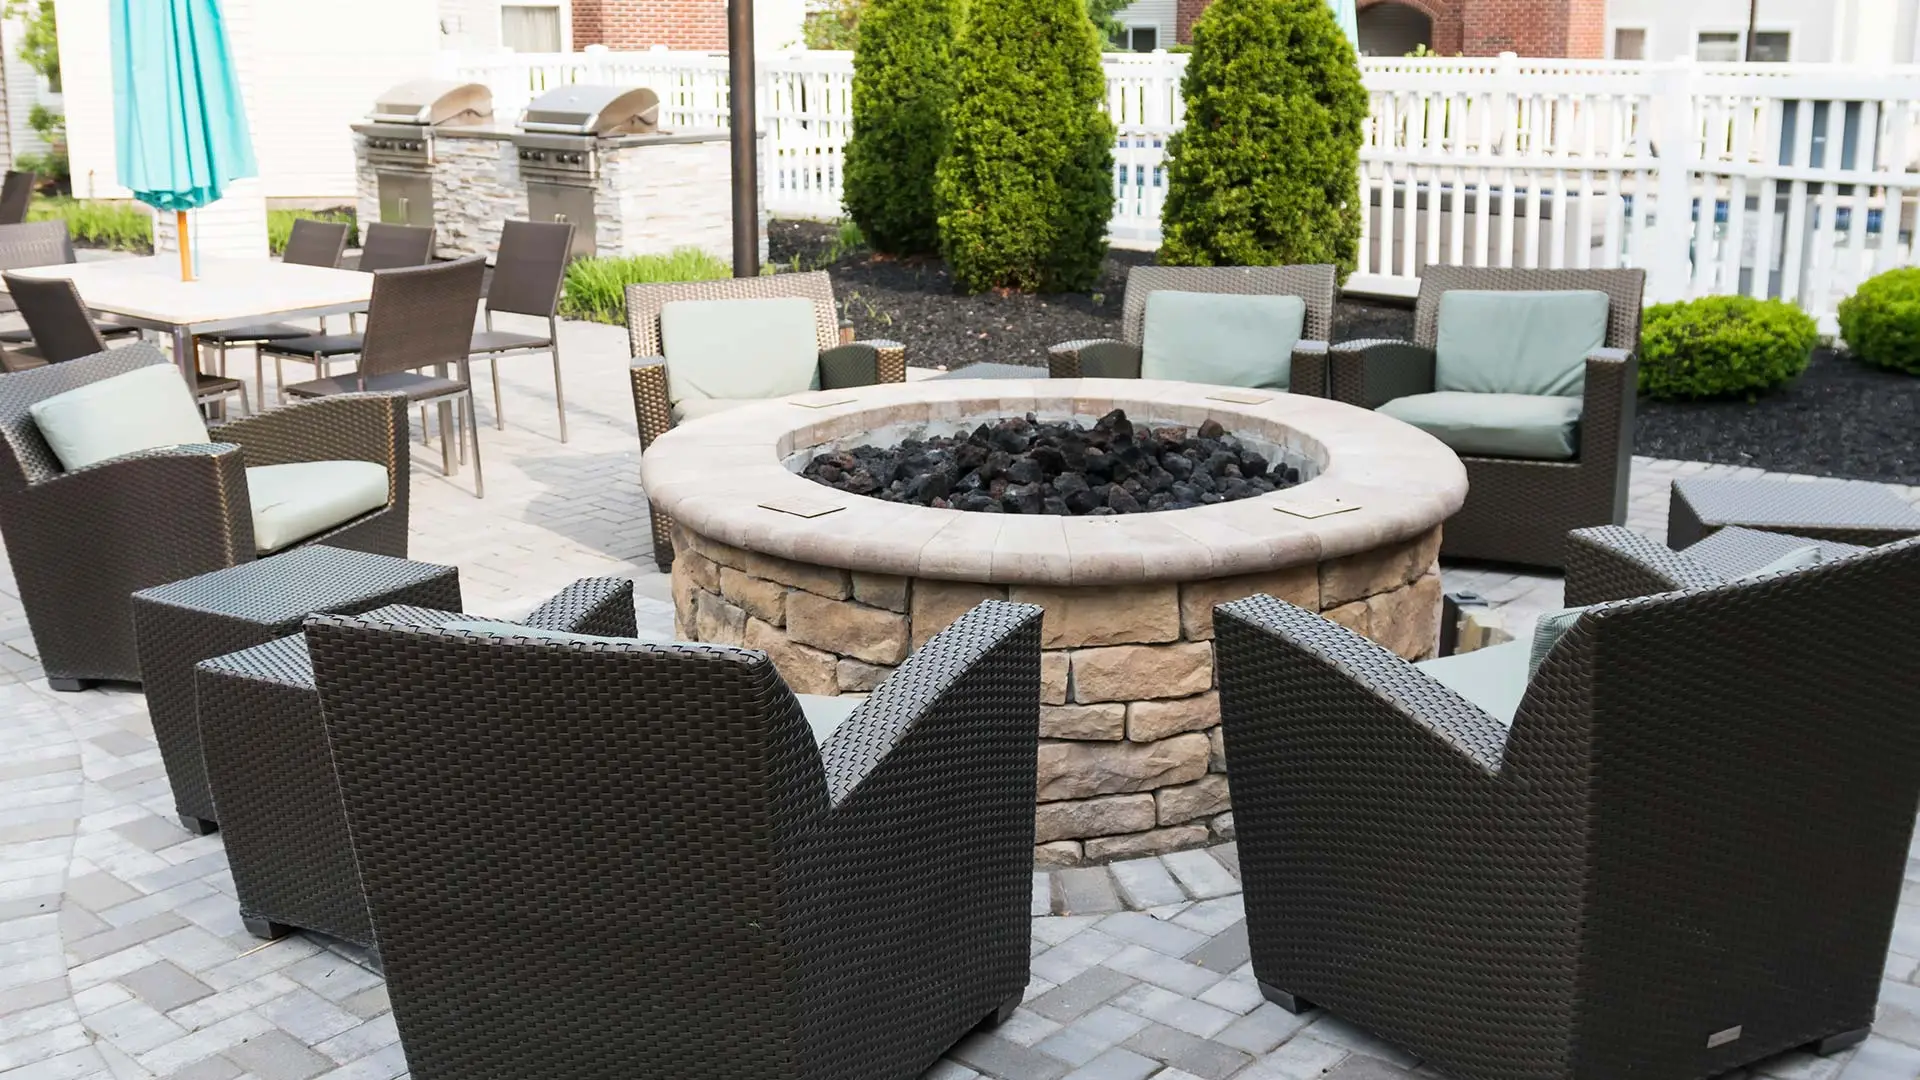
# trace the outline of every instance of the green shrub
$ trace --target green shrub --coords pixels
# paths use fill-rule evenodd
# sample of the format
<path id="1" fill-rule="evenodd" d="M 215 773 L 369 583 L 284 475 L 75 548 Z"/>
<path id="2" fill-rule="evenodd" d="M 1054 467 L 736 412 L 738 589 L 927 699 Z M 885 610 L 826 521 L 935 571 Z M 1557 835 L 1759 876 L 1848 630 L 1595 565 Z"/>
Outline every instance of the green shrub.
<path id="1" fill-rule="evenodd" d="M 54 197 L 36 196 L 29 209 L 28 220 L 64 220 L 75 243 L 83 246 L 108 248 L 139 253 L 150 253 L 152 249 L 152 213 L 145 205 L 133 201 L 79 200 L 63 196 Z"/>
<path id="2" fill-rule="evenodd" d="M 1904 268 L 1885 272 L 1863 283 L 1854 295 L 1843 301 L 1838 308 L 1840 334 L 1851 354 L 1872 364 L 1920 375 L 1920 268 Z"/>
<path id="3" fill-rule="evenodd" d="M 356 211 L 348 208 L 340 208 L 332 210 L 276 209 L 268 211 L 269 248 L 273 255 L 284 254 L 295 220 L 310 219 L 333 222 L 343 222 L 349 225 L 347 244 L 350 248 L 359 246 Z"/>
<path id="4" fill-rule="evenodd" d="M 1656 399 L 1695 398 L 1757 393 L 1780 385 L 1804 371 L 1819 337 L 1817 321 L 1787 302 L 1739 296 L 1716 296 L 1652 307 L 1645 311 L 1639 365 L 1639 389 Z"/>
<path id="5" fill-rule="evenodd" d="M 877 251 L 894 254 L 927 254 L 939 249 L 933 190 L 936 169 L 948 143 L 947 112 L 954 98 L 954 48 L 962 17 L 962 0 L 872 0 L 860 21 L 853 62 L 852 131 L 844 153 L 844 207 Z"/>
<path id="6" fill-rule="evenodd" d="M 1168 192 L 1162 215 L 1163 239 L 1157 261 L 1175 265 L 1269 265 L 1331 263 L 1350 273 L 1356 263 L 1363 208 L 1358 194 L 1358 157 L 1369 107 L 1354 51 L 1325 0 L 1215 0 L 1193 24 L 1193 50 L 1182 84 L 1187 110 L 1184 128 L 1169 139 L 1167 170 Z"/>
<path id="7" fill-rule="evenodd" d="M 1079 290 L 1097 280 L 1106 249 L 1105 234 L 1114 198 L 1113 125 L 1102 109 L 1106 84 L 1101 59 L 1101 42 L 1082 0 L 985 0 L 975 5 L 959 46 L 949 148 L 938 169 L 935 191 L 942 250 L 958 284 L 971 292 L 1001 287 L 1029 291 Z"/>
<path id="8" fill-rule="evenodd" d="M 702 281 L 732 277 L 731 267 L 725 260 L 697 248 L 682 248 L 665 255 L 645 255 L 625 257 L 599 257 L 576 259 L 567 269 L 560 311 L 564 317 L 616 324 L 625 324 L 624 288 L 630 284 Z"/>

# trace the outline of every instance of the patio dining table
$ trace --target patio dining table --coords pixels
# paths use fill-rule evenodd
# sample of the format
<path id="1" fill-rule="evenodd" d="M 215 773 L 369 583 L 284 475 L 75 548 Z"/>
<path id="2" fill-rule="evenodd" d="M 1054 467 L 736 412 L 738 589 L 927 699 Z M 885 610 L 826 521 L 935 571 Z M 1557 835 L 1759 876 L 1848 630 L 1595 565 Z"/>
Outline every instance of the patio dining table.
<path id="1" fill-rule="evenodd" d="M 179 260 L 171 255 L 51 265 L 10 271 L 25 278 L 71 280 L 87 307 L 139 327 L 170 334 L 175 362 L 190 382 L 198 360 L 194 339 L 199 335 L 270 321 L 364 311 L 370 299 L 373 276 L 363 272 L 285 263 L 266 259 L 203 258 L 196 261 L 197 277 L 192 281 L 180 281 Z"/>

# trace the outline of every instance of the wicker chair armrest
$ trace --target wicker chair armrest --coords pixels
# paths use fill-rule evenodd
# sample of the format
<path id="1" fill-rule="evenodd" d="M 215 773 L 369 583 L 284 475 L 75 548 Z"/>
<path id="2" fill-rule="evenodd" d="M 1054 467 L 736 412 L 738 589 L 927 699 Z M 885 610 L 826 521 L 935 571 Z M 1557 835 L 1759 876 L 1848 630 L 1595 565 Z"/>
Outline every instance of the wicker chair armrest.
<path id="1" fill-rule="evenodd" d="M 1720 575 L 1689 556 L 1621 526 L 1603 526 L 1574 530 L 1567 535 L 1564 602 L 1571 607 L 1682 590 L 1713 587 L 1724 583 Z"/>
<path id="2" fill-rule="evenodd" d="M 141 559 L 177 568 L 176 578 L 228 565 L 253 553 L 253 533 L 242 448 L 225 443 L 181 445 L 138 451 L 64 473 L 31 486 L 28 495 L 34 509 L 20 523 L 45 530 L 44 536 L 77 522 L 139 522 Z M 128 559 L 128 552 L 89 555 L 83 545 L 102 541 L 100 536 L 73 535 L 77 568 L 90 558 Z"/>
<path id="3" fill-rule="evenodd" d="M 638 357 L 633 360 L 630 369 L 631 383 L 641 445 L 643 451 L 656 439 L 672 429 L 673 421 L 665 357 Z"/>
<path id="4" fill-rule="evenodd" d="M 898 383 L 906 381 L 906 346 L 902 343 L 887 339 L 870 339 L 854 343 L 875 349 L 878 355 L 875 383 Z"/>
<path id="5" fill-rule="evenodd" d="M 529 627 L 558 632 L 629 638 L 638 635 L 632 583 L 630 579 L 602 577 L 581 579 L 529 613 L 520 623 Z"/>
<path id="6" fill-rule="evenodd" d="M 1327 342 L 1302 340 L 1296 343 L 1291 358 L 1290 392 L 1315 397 L 1327 397 L 1329 392 L 1329 374 L 1327 366 L 1331 347 Z"/>
<path id="7" fill-rule="evenodd" d="M 818 361 L 818 381 L 820 389 L 827 390 L 869 386 L 880 383 L 880 351 L 870 343 L 850 343 L 821 351 Z"/>
<path id="8" fill-rule="evenodd" d="M 1364 339 L 1335 344 L 1330 347 L 1328 362 L 1330 397 L 1370 410 L 1396 398 L 1432 392 L 1435 387 L 1435 354 L 1433 350 L 1407 342 L 1376 339 Z"/>
<path id="9" fill-rule="evenodd" d="M 1110 344 L 1125 344 L 1113 339 L 1082 339 L 1061 343 L 1049 348 L 1048 353 L 1049 376 L 1053 378 L 1081 378 L 1079 355 L 1081 350 L 1095 345 Z"/>
<path id="10" fill-rule="evenodd" d="M 406 470 L 408 433 L 407 400 L 404 394 L 352 393 L 298 401 L 259 415 L 234 420 L 209 428 L 218 441 L 239 445 L 248 467 L 328 460 L 356 460 L 383 464 L 391 473 Z"/>
<path id="11" fill-rule="evenodd" d="M 1581 433 L 1581 458 L 1588 462 L 1611 462 L 1630 449 L 1632 439 L 1633 409 L 1637 393 L 1637 358 L 1630 350 L 1601 347 L 1590 354 L 1585 363 Z"/>
<path id="12" fill-rule="evenodd" d="M 1370 735 L 1359 724 L 1379 729 L 1423 732 L 1431 738 L 1414 744 L 1419 755 L 1442 755 L 1473 767 L 1471 772 L 1490 779 L 1501 768 L 1508 732 L 1503 723 L 1387 649 L 1318 614 L 1263 594 L 1216 607 L 1216 625 L 1226 629 L 1217 645 L 1223 715 L 1228 718 L 1227 743 L 1230 771 L 1237 745 L 1245 753 L 1259 740 L 1249 731 L 1236 738 L 1236 725 L 1260 725 L 1264 712 L 1259 699 L 1262 694 L 1285 694 L 1295 700 L 1315 700 L 1328 718 L 1340 717 L 1338 728 L 1357 725 L 1338 737 L 1365 741 Z M 1406 762 L 1380 761 L 1383 778 L 1408 766 Z"/>

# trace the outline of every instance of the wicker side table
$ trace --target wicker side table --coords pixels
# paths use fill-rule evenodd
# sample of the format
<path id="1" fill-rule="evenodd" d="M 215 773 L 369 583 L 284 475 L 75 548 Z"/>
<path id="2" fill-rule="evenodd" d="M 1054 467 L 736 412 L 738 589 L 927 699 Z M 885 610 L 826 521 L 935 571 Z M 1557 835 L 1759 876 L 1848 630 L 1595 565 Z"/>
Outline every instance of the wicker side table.
<path id="1" fill-rule="evenodd" d="M 357 614 L 394 603 L 455 610 L 461 607 L 457 568 L 323 546 L 314 546 L 136 592 L 132 604 L 141 673 L 153 725 L 180 816 L 188 827 L 206 833 L 217 827 L 218 818 L 203 756 L 194 685 L 194 665 L 202 660 L 258 645 L 295 633 L 308 615 L 316 613 Z"/>
<path id="2" fill-rule="evenodd" d="M 1666 544 L 1677 551 L 1690 546 L 1723 527 L 1736 526 L 1815 539 L 1873 546 L 1920 534 L 1920 512 L 1883 486 L 1857 481 L 1791 481 L 1760 479 L 1691 478 L 1673 481 Z"/>

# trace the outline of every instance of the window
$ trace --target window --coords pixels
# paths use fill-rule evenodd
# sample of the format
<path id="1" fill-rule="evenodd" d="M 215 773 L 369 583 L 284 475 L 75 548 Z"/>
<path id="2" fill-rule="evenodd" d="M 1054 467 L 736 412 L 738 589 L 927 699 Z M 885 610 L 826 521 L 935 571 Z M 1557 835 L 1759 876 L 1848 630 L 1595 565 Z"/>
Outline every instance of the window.
<path id="1" fill-rule="evenodd" d="M 1742 35 L 1738 32 L 1702 32 L 1697 35 L 1695 56 L 1697 60 L 1705 62 L 1737 62 L 1743 59 L 1741 44 Z"/>
<path id="2" fill-rule="evenodd" d="M 1759 62 L 1786 62 L 1790 60 L 1791 33 L 1784 31 L 1759 31 L 1754 34 L 1753 42 L 1752 59 Z"/>
<path id="3" fill-rule="evenodd" d="M 1613 55 L 1615 59 L 1626 60 L 1646 60 L 1647 31 L 1643 28 L 1617 28 L 1614 32 L 1614 46 Z"/>
<path id="4" fill-rule="evenodd" d="M 514 52 L 557 53 L 562 51 L 561 10 L 555 6 L 506 5 L 501 7 L 502 44 Z"/>
<path id="5" fill-rule="evenodd" d="M 1123 28 L 1118 43 L 1126 50 L 1138 52 L 1151 52 L 1158 48 L 1158 25 L 1131 25 Z"/>

